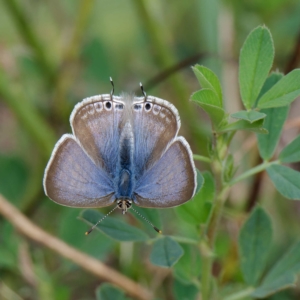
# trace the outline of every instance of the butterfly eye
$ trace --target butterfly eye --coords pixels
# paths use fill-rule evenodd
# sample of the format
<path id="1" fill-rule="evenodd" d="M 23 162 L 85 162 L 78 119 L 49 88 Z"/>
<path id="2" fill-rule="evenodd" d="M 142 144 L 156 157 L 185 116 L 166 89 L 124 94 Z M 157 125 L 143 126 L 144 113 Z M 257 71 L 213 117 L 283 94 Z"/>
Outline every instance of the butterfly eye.
<path id="1" fill-rule="evenodd" d="M 145 110 L 148 111 L 151 109 L 152 105 L 150 103 L 146 103 L 145 106 Z"/>
<path id="2" fill-rule="evenodd" d="M 112 106 L 112 105 L 110 101 L 107 101 L 105 104 L 105 108 L 108 110 L 110 110 Z"/>

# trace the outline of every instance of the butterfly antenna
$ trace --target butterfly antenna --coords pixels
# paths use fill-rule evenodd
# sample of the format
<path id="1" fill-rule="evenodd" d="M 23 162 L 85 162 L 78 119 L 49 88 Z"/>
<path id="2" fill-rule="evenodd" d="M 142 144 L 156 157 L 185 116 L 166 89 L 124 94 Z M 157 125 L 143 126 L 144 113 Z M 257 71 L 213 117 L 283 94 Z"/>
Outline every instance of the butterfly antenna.
<path id="1" fill-rule="evenodd" d="M 113 209 L 104 216 L 95 224 L 91 227 L 91 229 L 86 232 L 85 231 L 85 235 L 87 235 L 91 233 L 96 227 L 100 222 L 101 222 L 115 210 L 118 206 L 117 204 L 117 206 L 113 208 Z"/>
<path id="2" fill-rule="evenodd" d="M 146 96 L 147 98 L 146 91 L 145 93 L 144 88 L 141 82 L 140 83 L 140 87 L 144 97 L 145 97 L 145 102 L 146 100 Z"/>
<path id="3" fill-rule="evenodd" d="M 112 86 L 111 94 L 110 92 L 111 98 L 112 98 L 114 94 L 114 83 L 112 79 L 112 77 L 110 77 L 110 81 Z"/>
<path id="4" fill-rule="evenodd" d="M 162 233 L 162 231 L 156 227 L 147 219 L 145 217 L 132 207 L 131 206 L 131 210 L 132 210 L 137 214 L 144 220 L 153 227 L 154 230 L 159 233 Z"/>

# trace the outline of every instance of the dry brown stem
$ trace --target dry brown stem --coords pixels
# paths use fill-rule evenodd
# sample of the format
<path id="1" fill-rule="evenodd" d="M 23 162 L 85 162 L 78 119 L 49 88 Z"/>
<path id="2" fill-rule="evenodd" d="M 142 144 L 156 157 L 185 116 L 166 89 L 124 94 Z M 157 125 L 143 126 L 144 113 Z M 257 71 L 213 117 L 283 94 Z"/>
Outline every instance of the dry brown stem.
<path id="1" fill-rule="evenodd" d="M 135 282 L 111 268 L 107 266 L 98 260 L 83 253 L 75 249 L 59 239 L 46 232 L 33 223 L 27 218 L 15 207 L 0 194 L 0 212 L 16 229 L 27 237 L 54 251 L 60 255 L 80 266 L 87 271 L 95 275 L 103 280 L 107 281 L 116 285 L 123 289 L 128 294 L 138 299 L 144 300 L 148 300 L 152 298 L 151 292 L 142 287 Z"/>

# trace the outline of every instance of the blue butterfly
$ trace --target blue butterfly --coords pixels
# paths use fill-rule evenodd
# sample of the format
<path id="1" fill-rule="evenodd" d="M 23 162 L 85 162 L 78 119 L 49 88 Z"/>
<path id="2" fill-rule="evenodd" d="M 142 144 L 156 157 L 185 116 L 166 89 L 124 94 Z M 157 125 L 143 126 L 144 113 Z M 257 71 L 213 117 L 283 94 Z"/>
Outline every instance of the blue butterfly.
<path id="1" fill-rule="evenodd" d="M 74 207 L 104 207 L 116 203 L 118 208 L 124 213 L 134 204 L 141 207 L 166 208 L 183 204 L 194 196 L 197 184 L 195 167 L 190 146 L 183 137 L 177 136 L 180 126 L 180 119 L 177 109 L 170 102 L 151 96 L 146 96 L 142 88 L 144 96 L 139 98 L 129 94 L 114 97 L 113 93 L 89 97 L 76 105 L 71 115 L 70 120 L 73 134 L 64 134 L 55 146 L 45 171 L 43 183 L 46 195 L 55 202 L 62 205 Z"/>

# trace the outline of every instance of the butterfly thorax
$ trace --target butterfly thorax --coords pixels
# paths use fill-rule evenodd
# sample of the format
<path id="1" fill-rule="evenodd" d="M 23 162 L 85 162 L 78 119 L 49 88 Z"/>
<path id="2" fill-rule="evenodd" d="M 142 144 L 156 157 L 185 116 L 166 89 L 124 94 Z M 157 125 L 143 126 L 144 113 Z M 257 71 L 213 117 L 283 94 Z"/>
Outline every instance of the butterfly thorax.
<path id="1" fill-rule="evenodd" d="M 119 148 L 120 149 L 119 153 L 118 164 L 117 176 L 116 197 L 118 199 L 132 199 L 133 195 L 134 183 L 133 179 L 134 179 L 134 167 L 133 161 L 134 141 L 131 124 L 129 120 L 125 125 L 121 133 Z"/>

